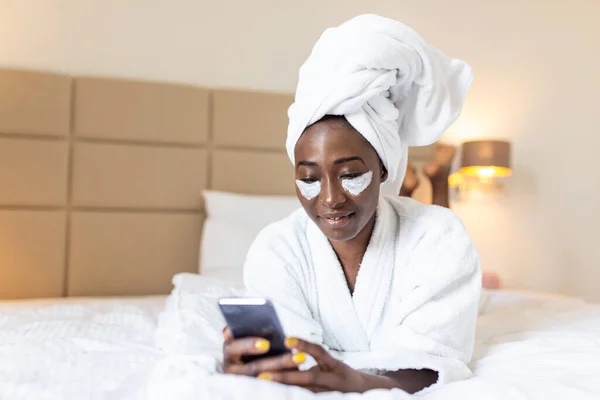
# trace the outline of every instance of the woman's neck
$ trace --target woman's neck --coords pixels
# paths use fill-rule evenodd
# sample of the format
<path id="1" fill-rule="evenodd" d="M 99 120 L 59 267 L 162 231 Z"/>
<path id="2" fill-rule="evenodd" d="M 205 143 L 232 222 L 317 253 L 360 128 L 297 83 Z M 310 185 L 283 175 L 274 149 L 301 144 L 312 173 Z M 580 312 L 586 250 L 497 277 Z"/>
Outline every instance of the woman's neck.
<path id="1" fill-rule="evenodd" d="M 337 242 L 330 242 L 341 264 L 350 292 L 353 293 L 357 275 L 360 265 L 369 243 L 374 229 L 376 217 L 374 215 L 357 236 L 350 240 Z"/>

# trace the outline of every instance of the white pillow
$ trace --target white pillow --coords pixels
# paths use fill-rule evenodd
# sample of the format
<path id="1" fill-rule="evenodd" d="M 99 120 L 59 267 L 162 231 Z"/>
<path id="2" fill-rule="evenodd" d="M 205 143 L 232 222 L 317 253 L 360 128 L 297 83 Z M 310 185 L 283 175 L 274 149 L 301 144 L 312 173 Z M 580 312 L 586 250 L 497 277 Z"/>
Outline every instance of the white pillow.
<path id="1" fill-rule="evenodd" d="M 258 233 L 265 227 L 270 224 L 286 217 L 302 206 L 296 196 L 243 195 L 225 192 L 207 190 L 203 192 L 207 217 L 204 223 L 202 238 L 200 245 L 199 274 L 226 280 L 233 283 L 243 283 L 243 266 L 248 250 Z"/>

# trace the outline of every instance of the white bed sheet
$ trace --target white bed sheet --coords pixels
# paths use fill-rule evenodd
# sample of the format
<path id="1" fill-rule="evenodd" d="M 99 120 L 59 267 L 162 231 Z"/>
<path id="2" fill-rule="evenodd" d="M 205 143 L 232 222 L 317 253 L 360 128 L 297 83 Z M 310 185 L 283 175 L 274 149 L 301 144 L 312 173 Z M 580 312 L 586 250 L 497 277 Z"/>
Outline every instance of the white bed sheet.
<path id="1" fill-rule="evenodd" d="M 157 315 L 163 309 L 166 296 L 150 296 L 146 297 L 81 298 L 47 299 L 0 302 L 0 399 L 107 399 L 111 398 L 128 399 L 146 398 L 144 388 L 155 363 L 160 359 L 162 353 L 154 346 L 154 334 L 157 324 Z"/>
<path id="2" fill-rule="evenodd" d="M 204 280 L 199 292 L 176 299 L 201 309 L 191 316 L 199 330 L 170 325 L 164 297 L 92 299 L 67 299 L 0 303 L 0 399 L 259 399 L 263 398 L 326 399 L 415 399 L 402 391 L 375 390 L 362 395 L 333 393 L 316 395 L 304 390 L 253 379 L 215 374 L 208 360 L 218 352 L 219 319 L 214 299 L 232 292 L 226 284 L 215 284 L 215 280 Z M 484 299 L 479 320 L 475 354 L 472 365 L 474 378 L 442 387 L 422 397 L 428 399 L 600 399 L 600 305 L 591 305 L 577 299 L 541 296 L 527 293 L 490 292 Z"/>

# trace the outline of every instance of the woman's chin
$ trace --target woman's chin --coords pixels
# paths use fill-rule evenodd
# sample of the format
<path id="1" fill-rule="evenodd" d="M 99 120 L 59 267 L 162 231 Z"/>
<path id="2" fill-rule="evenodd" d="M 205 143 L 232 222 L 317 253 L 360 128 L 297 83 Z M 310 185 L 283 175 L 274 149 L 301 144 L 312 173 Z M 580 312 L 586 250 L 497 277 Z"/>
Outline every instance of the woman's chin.
<path id="1" fill-rule="evenodd" d="M 358 233 L 355 229 L 351 229 L 351 227 L 346 227 L 343 229 L 333 229 L 327 226 L 323 227 L 321 226 L 320 228 L 323 233 L 330 241 L 341 242 L 350 240 L 356 237 Z"/>
<path id="2" fill-rule="evenodd" d="M 333 221 L 323 218 L 317 216 L 315 222 L 321 231 L 330 241 L 341 242 L 350 240 L 356 237 L 360 231 L 357 227 L 356 215 L 352 214 L 347 220 L 339 220 Z"/>

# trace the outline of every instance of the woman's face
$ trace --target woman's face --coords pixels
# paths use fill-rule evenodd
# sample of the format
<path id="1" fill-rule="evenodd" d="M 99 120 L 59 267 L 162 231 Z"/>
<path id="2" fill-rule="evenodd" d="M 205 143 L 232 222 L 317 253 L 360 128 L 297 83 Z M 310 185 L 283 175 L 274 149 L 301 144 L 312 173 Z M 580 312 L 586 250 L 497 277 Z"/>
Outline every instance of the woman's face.
<path id="1" fill-rule="evenodd" d="M 355 238 L 373 218 L 378 204 L 380 184 L 388 176 L 381 165 L 378 155 L 368 143 L 342 116 L 322 120 L 308 127 L 297 142 L 295 149 L 296 171 L 296 192 L 305 211 L 327 237 L 333 241 L 345 241 Z"/>

